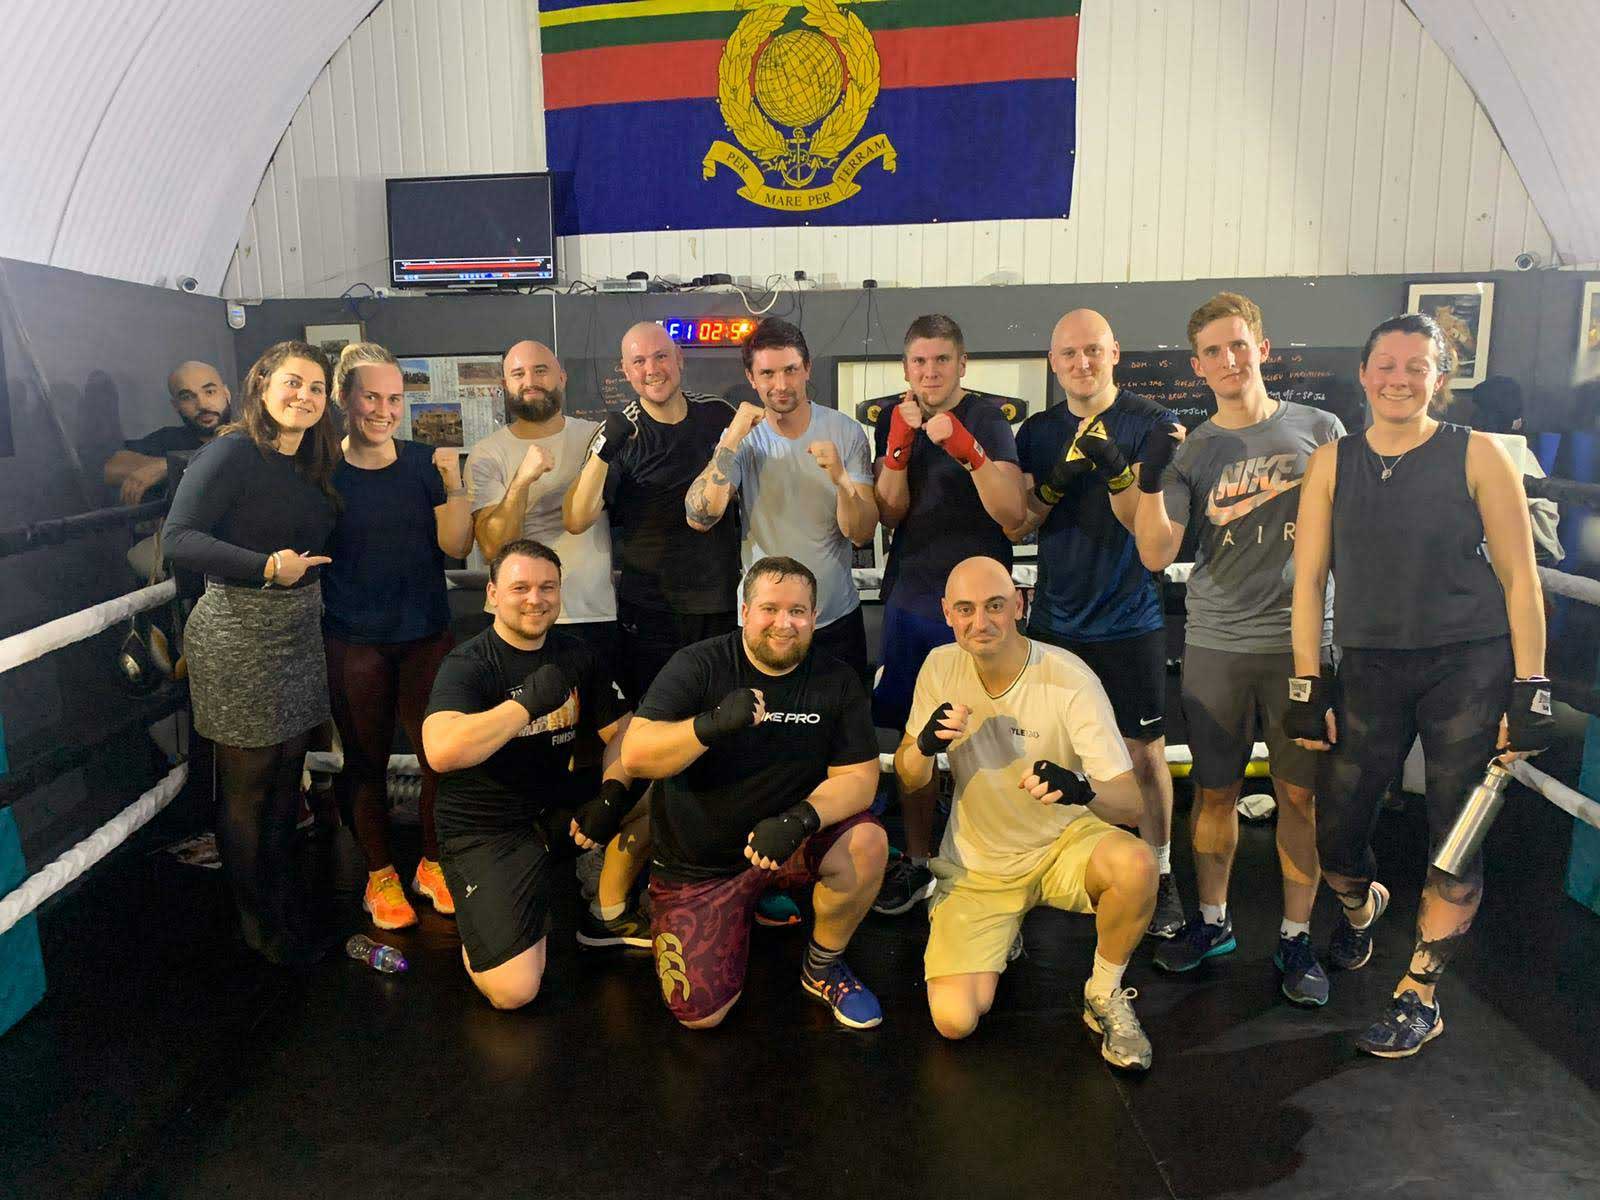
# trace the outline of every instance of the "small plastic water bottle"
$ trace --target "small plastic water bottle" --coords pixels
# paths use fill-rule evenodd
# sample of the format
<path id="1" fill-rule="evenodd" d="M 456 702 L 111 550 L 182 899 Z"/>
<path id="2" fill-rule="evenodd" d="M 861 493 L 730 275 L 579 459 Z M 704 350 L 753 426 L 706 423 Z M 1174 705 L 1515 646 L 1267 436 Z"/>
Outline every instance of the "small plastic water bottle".
<path id="1" fill-rule="evenodd" d="M 408 963 L 400 951 L 393 947 L 372 940 L 364 935 L 358 934 L 349 938 L 345 945 L 346 954 L 354 960 L 365 963 L 380 972 L 387 974 L 403 972 L 408 969 Z"/>

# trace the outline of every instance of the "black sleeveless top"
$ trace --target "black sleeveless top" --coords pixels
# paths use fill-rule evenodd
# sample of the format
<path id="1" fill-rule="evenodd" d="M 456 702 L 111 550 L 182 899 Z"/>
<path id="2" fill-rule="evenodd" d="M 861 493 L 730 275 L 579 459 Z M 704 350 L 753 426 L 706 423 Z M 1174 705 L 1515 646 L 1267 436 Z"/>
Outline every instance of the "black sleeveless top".
<path id="1" fill-rule="evenodd" d="M 1391 477 L 1382 479 L 1383 464 L 1360 432 L 1338 440 L 1332 527 L 1332 569 L 1335 580 L 1334 642 L 1343 648 L 1419 649 L 1508 635 L 1504 593 L 1485 554 L 1483 524 L 1467 485 L 1466 458 L 1470 429 L 1443 422 L 1428 440 L 1390 463 Z"/>

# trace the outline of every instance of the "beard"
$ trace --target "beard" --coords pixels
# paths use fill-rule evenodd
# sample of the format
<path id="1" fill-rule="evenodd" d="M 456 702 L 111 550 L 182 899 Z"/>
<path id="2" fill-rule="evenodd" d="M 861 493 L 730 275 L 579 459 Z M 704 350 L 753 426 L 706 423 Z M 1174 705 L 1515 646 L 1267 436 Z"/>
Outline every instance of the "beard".
<path id="1" fill-rule="evenodd" d="M 179 413 L 185 424 L 203 439 L 209 439 L 226 420 L 227 412 L 219 413 L 205 409 L 198 409 L 192 417 Z M 203 419 L 208 416 L 214 419 L 208 422 Z"/>
<path id="2" fill-rule="evenodd" d="M 543 422 L 560 413 L 564 402 L 564 392 L 559 388 L 543 389 L 526 388 L 519 395 L 507 397 L 507 407 L 513 418 L 536 423 Z"/>
<path id="3" fill-rule="evenodd" d="M 786 645 L 774 644 L 763 634 L 753 638 L 747 630 L 744 635 L 745 645 L 752 658 L 761 664 L 775 670 L 786 671 L 797 665 L 805 656 L 809 650 L 812 638 L 810 634 L 798 635 Z"/>

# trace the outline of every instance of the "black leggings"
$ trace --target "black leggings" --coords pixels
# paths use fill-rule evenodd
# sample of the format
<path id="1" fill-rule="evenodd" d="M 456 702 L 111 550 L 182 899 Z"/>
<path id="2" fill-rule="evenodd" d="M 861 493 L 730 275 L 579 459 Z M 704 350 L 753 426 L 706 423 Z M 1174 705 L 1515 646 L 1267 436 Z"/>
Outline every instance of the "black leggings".
<path id="1" fill-rule="evenodd" d="M 294 850 L 304 760 L 311 731 L 269 747 L 235 747 L 217 743 L 215 753 L 221 796 L 217 825 L 218 850 L 238 906 L 246 938 L 257 949 L 272 955 L 292 953 L 292 947 L 308 945 L 310 934 L 304 894 L 298 879 Z"/>
<path id="2" fill-rule="evenodd" d="M 418 758 L 422 777 L 419 806 L 423 857 L 437 861 L 439 855 L 434 816 L 438 776 L 428 764 L 422 748 L 421 727 L 438 666 L 455 642 L 447 631 L 425 639 L 395 644 L 353 644 L 325 636 L 331 709 L 343 743 L 346 766 L 334 785 L 372 871 L 392 864 L 387 793 L 387 770 L 397 716 Z"/>
<path id="3" fill-rule="evenodd" d="M 1371 844 L 1383 792 L 1397 779 L 1414 740 L 1420 734 L 1425 758 L 1426 808 L 1431 846 L 1436 849 L 1454 822 L 1467 795 L 1481 779 L 1494 752 L 1499 723 L 1506 707 L 1513 670 L 1509 640 L 1504 637 L 1417 650 L 1344 649 L 1338 672 L 1340 700 L 1336 708 L 1339 741 L 1320 762 L 1317 795 L 1318 846 L 1323 870 L 1365 883 L 1377 870 Z M 1478 879 L 1482 859 L 1466 870 L 1465 878 Z"/>

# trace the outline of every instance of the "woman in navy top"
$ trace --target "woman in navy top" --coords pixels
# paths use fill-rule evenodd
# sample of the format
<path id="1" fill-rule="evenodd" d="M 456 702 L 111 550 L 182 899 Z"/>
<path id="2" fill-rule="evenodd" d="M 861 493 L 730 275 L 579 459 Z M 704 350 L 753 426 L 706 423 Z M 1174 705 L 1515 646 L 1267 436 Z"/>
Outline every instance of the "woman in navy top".
<path id="1" fill-rule="evenodd" d="M 379 928 L 394 929 L 415 924 L 416 916 L 403 891 L 390 848 L 386 784 L 387 766 L 397 715 L 423 770 L 420 809 L 424 846 L 411 886 L 444 914 L 455 910 L 440 868 L 433 813 L 438 778 L 422 752 L 421 724 L 438 665 L 452 646 L 444 573 L 446 557 L 465 558 L 472 546 L 471 515 L 459 468 L 459 451 L 395 438 L 405 397 L 402 374 L 391 352 L 373 343 L 353 343 L 344 349 L 334 373 L 334 394 L 348 421 L 342 460 L 332 479 L 343 503 L 324 578 L 326 608 L 323 620 L 330 696 L 345 755 L 345 770 L 336 783 L 370 867 L 363 905 Z"/>

